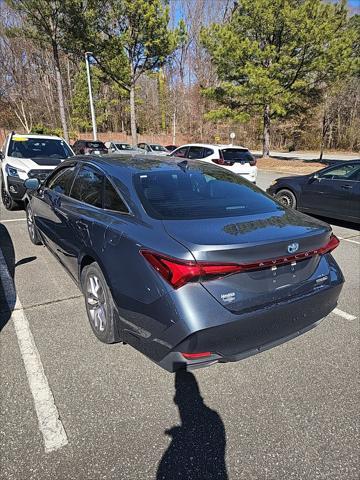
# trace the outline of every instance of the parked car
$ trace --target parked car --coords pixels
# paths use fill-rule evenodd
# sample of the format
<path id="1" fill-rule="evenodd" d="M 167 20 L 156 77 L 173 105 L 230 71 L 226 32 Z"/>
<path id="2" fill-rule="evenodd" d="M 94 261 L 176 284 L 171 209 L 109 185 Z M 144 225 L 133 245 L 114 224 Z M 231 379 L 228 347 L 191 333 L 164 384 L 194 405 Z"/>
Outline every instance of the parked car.
<path id="1" fill-rule="evenodd" d="M 312 174 L 306 175 L 279 178 L 274 181 L 267 191 L 271 195 L 275 196 L 283 205 L 297 209 L 301 211 L 320 215 L 321 216 L 343 220 L 356 223 L 360 223 L 360 160 L 356 161 L 344 161 L 335 165 L 330 166 Z"/>
<path id="2" fill-rule="evenodd" d="M 137 147 L 148 153 L 159 155 L 168 155 L 169 151 L 163 146 L 159 144 L 151 144 L 145 143 L 141 142 L 143 143 L 138 143 Z"/>
<path id="3" fill-rule="evenodd" d="M 257 173 L 256 160 L 252 155 L 249 150 L 241 146 L 204 144 L 188 144 L 180 147 L 171 153 L 172 156 L 194 160 L 202 160 L 209 163 L 217 164 L 230 171 L 245 178 L 251 182 L 256 184 Z"/>
<path id="4" fill-rule="evenodd" d="M 99 141 L 89 140 L 77 140 L 73 145 L 73 149 L 76 155 L 83 155 L 96 154 L 94 155 L 106 154 L 108 153 L 108 149 L 103 142 Z"/>
<path id="5" fill-rule="evenodd" d="M 330 253 L 339 243 L 328 224 L 286 208 L 244 179 L 215 165 L 163 157 L 128 157 L 127 161 L 115 156 L 77 157 L 62 164 L 48 177 L 42 186 L 36 178 L 25 181 L 30 199 L 26 208 L 28 229 L 31 241 L 36 244 L 44 243 L 79 285 L 84 294 L 87 313 L 91 327 L 98 339 L 106 343 L 122 341 L 131 345 L 162 367 L 170 371 L 238 360 L 286 341 L 312 328 L 335 307 L 344 281 L 341 271 Z"/>
<path id="6" fill-rule="evenodd" d="M 121 142 L 114 140 L 112 141 L 105 142 L 105 146 L 113 153 L 144 153 L 144 150 L 142 150 L 135 146 L 133 146 L 128 143 Z"/>
<path id="7" fill-rule="evenodd" d="M 6 209 L 11 210 L 15 208 L 23 201 L 26 191 L 23 183 L 25 179 L 37 177 L 42 180 L 62 161 L 67 158 L 72 157 L 74 153 L 65 140 L 57 136 L 35 135 L 30 134 L 22 135 L 13 132 L 7 136 L 4 144 L 0 153 L 0 184 L 2 201 Z"/>
<path id="8" fill-rule="evenodd" d="M 164 147 L 169 151 L 170 152 L 171 152 L 178 148 L 178 146 L 174 145 L 168 145 Z"/>

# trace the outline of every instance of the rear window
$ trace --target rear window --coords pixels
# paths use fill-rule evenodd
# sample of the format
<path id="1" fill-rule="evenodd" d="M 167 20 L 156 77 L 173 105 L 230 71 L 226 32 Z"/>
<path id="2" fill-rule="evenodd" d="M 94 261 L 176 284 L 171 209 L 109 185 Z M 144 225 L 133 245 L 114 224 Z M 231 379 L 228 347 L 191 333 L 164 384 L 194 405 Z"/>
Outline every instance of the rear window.
<path id="1" fill-rule="evenodd" d="M 238 162 L 245 162 L 247 163 L 253 161 L 254 159 L 250 152 L 248 150 L 244 149 L 227 148 L 221 150 L 223 159 L 227 161 Z"/>
<path id="2" fill-rule="evenodd" d="M 86 142 L 86 147 L 89 148 L 95 148 L 106 149 L 106 147 L 104 143 L 102 142 Z"/>
<path id="3" fill-rule="evenodd" d="M 147 213 L 154 218 L 166 220 L 176 219 L 181 220 L 242 216 L 276 211 L 280 208 L 276 203 L 257 188 L 236 175 L 218 168 L 209 166 L 202 166 L 197 169 L 182 170 L 180 167 L 176 170 L 157 172 L 145 172 L 134 175 L 134 183 L 139 197 Z"/>
<path id="4" fill-rule="evenodd" d="M 124 144 L 119 143 L 115 144 L 118 149 L 121 150 L 132 150 L 132 148 L 130 144 Z"/>

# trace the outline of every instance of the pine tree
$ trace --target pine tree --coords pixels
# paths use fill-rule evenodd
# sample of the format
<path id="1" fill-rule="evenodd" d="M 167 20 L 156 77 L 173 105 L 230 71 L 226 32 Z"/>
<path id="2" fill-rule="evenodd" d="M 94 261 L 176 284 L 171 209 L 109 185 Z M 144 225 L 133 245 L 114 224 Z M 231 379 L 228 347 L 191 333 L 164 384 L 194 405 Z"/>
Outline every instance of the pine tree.
<path id="1" fill-rule="evenodd" d="M 226 117 L 245 122 L 253 113 L 263 113 L 263 155 L 268 157 L 270 149 L 270 128 L 272 119 L 291 115 L 310 108 L 317 104 L 321 99 L 322 92 L 340 75 L 347 72 L 351 59 L 353 36 L 352 30 L 348 26 L 347 12 L 344 0 L 339 4 L 326 3 L 321 0 L 241 0 L 235 7 L 227 23 L 212 25 L 202 31 L 202 41 L 216 67 L 219 80 L 219 85 L 206 89 L 204 93 L 218 102 L 221 107 L 209 113 L 209 117 L 214 119 Z"/>

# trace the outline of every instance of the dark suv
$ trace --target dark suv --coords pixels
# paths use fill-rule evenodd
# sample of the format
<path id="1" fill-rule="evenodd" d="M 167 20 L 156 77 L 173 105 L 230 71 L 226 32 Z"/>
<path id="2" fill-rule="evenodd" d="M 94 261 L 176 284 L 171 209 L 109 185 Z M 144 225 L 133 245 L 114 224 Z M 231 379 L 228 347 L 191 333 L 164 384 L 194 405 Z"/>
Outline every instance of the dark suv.
<path id="1" fill-rule="evenodd" d="M 107 154 L 108 150 L 104 143 L 100 141 L 82 140 L 77 140 L 72 147 L 76 155 L 77 154 L 86 154 L 84 155 L 93 154 Z"/>

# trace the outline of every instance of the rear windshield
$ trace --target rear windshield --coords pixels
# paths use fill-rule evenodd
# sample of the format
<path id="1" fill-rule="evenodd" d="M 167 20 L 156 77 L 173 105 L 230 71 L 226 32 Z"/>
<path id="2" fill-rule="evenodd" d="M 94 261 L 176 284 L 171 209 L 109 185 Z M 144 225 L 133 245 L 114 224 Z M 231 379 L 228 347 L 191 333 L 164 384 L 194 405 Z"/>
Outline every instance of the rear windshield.
<path id="1" fill-rule="evenodd" d="M 228 148 L 221 150 L 223 159 L 228 161 L 237 162 L 249 162 L 255 159 L 253 157 L 251 154 L 248 150 L 244 149 Z"/>
<path id="2" fill-rule="evenodd" d="M 8 153 L 9 156 L 20 158 L 30 158 L 47 157 L 63 159 L 73 156 L 73 153 L 64 141 L 56 139 L 43 139 L 20 137 L 13 137 L 10 142 Z"/>
<path id="3" fill-rule="evenodd" d="M 117 149 L 122 150 L 131 150 L 134 149 L 130 146 L 132 145 L 126 144 L 122 144 L 118 143 L 116 144 L 115 144 L 117 148 Z"/>
<path id="4" fill-rule="evenodd" d="M 150 145 L 152 150 L 157 151 L 162 151 L 166 152 L 167 151 L 166 148 L 161 145 L 156 144 L 152 144 Z"/>
<path id="5" fill-rule="evenodd" d="M 106 149 L 106 147 L 104 143 L 102 142 L 86 142 L 86 147 L 89 148 L 93 148 Z"/>
<path id="6" fill-rule="evenodd" d="M 180 167 L 176 170 L 155 172 L 155 171 L 139 173 L 134 175 L 134 184 L 143 206 L 148 214 L 154 218 L 166 220 L 177 219 L 181 220 L 243 216 L 252 214 L 273 212 L 280 208 L 277 204 L 257 188 L 240 177 L 216 167 L 202 166 L 197 169 L 193 168 L 183 171 Z"/>

